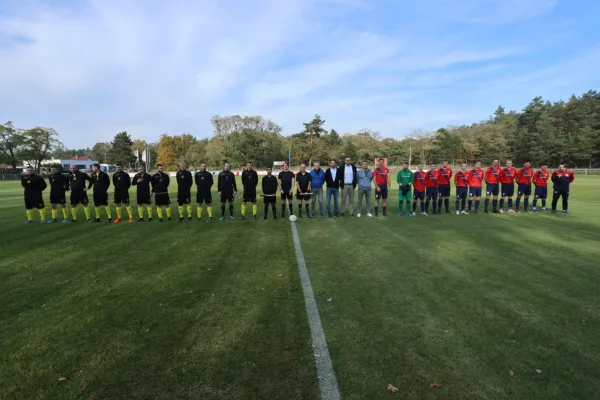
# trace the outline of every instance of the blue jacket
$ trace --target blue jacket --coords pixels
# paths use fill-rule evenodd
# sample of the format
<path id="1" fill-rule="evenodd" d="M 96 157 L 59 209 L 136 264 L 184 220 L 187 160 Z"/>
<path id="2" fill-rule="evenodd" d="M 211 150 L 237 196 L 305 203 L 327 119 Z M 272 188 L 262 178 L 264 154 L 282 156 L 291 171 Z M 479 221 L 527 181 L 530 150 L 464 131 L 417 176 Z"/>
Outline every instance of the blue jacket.
<path id="1" fill-rule="evenodd" d="M 321 170 L 320 168 L 318 172 L 313 169 L 310 171 L 311 183 L 311 187 L 314 188 L 319 189 L 323 187 L 325 180 L 325 173 L 322 168 Z"/>

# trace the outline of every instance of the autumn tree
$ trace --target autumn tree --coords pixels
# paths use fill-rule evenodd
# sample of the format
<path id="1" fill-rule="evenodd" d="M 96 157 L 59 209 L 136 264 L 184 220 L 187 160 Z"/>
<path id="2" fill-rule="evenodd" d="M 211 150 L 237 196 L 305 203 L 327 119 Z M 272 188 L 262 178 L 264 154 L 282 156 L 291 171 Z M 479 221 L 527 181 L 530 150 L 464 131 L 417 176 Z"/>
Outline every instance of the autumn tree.
<path id="1" fill-rule="evenodd" d="M 125 166 L 132 166 L 135 162 L 136 158 L 132 150 L 132 145 L 133 143 L 129 135 L 125 130 L 115 135 L 114 139 L 111 143 L 111 147 L 106 156 L 106 161 L 112 163 L 117 163 L 121 164 Z"/>

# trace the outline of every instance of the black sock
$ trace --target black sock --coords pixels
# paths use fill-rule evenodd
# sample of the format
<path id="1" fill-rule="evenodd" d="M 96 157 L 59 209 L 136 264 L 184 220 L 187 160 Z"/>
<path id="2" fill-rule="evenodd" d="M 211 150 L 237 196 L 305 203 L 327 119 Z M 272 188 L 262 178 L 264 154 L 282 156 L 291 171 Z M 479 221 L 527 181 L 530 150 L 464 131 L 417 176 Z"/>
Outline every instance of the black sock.
<path id="1" fill-rule="evenodd" d="M 281 215 L 283 218 L 285 215 L 286 208 L 285 204 L 282 204 L 282 208 Z"/>
<path id="2" fill-rule="evenodd" d="M 421 211 L 423 213 L 425 209 L 425 204 L 422 200 L 420 203 Z"/>
<path id="3" fill-rule="evenodd" d="M 274 217 L 276 218 L 276 207 L 275 203 L 272 203 L 272 212 Z"/>
<path id="4" fill-rule="evenodd" d="M 441 212 L 443 201 L 444 200 L 440 198 L 437 203 L 438 210 L 440 210 Z"/>
<path id="5" fill-rule="evenodd" d="M 309 211 L 310 209 L 309 204 L 306 204 L 305 207 L 307 216 L 310 215 Z"/>
<path id="6" fill-rule="evenodd" d="M 460 200 L 456 200 L 455 204 L 455 208 L 458 212 L 459 210 L 459 208 Z"/>
<path id="7" fill-rule="evenodd" d="M 302 216 L 302 206 L 300 203 L 298 206 L 298 210 L 299 216 Z"/>
<path id="8" fill-rule="evenodd" d="M 473 202 L 470 198 L 468 201 L 468 208 L 470 212 L 472 208 L 472 204 Z"/>
<path id="9" fill-rule="evenodd" d="M 288 205 L 289 211 L 290 217 L 293 213 L 293 206 L 291 203 Z"/>
<path id="10" fill-rule="evenodd" d="M 486 197 L 484 203 L 484 208 L 487 213 L 489 206 L 490 199 L 488 198 L 490 197 Z"/>
<path id="11" fill-rule="evenodd" d="M 413 204 L 413 212 L 416 212 L 417 205 L 417 201 L 414 201 Z"/>
<path id="12" fill-rule="evenodd" d="M 445 208 L 448 212 L 449 210 L 449 200 L 447 197 L 445 200 L 444 198 L 444 202 Z"/>
<path id="13" fill-rule="evenodd" d="M 425 212 L 428 212 L 429 210 L 429 208 L 430 200 L 426 200 L 425 203 Z"/>
<path id="14" fill-rule="evenodd" d="M 545 208 L 546 206 L 546 199 L 542 199 L 542 208 Z"/>
<path id="15" fill-rule="evenodd" d="M 461 211 L 464 210 L 465 210 L 466 206 L 466 198 L 462 198 L 461 203 Z"/>
<path id="16" fill-rule="evenodd" d="M 264 207 L 264 217 L 267 217 L 268 215 L 268 204 L 265 204 Z"/>
<path id="17" fill-rule="evenodd" d="M 234 207 L 233 204 L 230 203 L 229 208 L 230 216 L 233 216 L 234 211 Z"/>
<path id="18" fill-rule="evenodd" d="M 225 203 L 221 203 L 221 212 L 223 218 L 225 215 Z"/>

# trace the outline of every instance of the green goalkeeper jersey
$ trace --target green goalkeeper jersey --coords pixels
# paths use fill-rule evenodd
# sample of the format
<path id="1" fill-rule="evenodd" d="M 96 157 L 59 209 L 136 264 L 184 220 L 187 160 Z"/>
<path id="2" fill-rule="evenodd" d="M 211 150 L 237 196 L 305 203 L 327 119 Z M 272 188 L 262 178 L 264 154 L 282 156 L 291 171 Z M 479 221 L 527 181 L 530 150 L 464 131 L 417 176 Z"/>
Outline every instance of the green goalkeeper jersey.
<path id="1" fill-rule="evenodd" d="M 400 170 L 397 175 L 397 183 L 400 185 L 405 186 L 410 184 L 412 186 L 414 183 L 414 174 L 412 171 L 408 170 Z"/>

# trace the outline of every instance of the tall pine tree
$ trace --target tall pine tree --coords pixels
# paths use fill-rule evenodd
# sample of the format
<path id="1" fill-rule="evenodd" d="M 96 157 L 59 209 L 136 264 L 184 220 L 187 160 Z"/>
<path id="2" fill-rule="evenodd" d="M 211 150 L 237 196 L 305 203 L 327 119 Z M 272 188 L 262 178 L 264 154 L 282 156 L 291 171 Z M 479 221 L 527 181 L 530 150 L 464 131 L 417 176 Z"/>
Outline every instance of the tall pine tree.
<path id="1" fill-rule="evenodd" d="M 117 134 L 114 139 L 111 143 L 112 147 L 107 155 L 107 161 L 111 163 L 117 163 L 121 164 L 125 166 L 129 166 L 135 163 L 136 158 L 132 150 L 133 142 L 128 134 L 124 131 Z"/>

